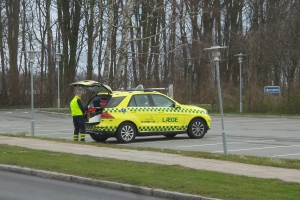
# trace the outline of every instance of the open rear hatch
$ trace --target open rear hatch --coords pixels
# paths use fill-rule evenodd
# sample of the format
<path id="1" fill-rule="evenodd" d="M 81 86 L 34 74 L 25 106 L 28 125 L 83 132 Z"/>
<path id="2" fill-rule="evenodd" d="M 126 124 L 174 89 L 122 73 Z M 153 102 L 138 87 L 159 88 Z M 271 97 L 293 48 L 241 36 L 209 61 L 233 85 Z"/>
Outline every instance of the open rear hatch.
<path id="1" fill-rule="evenodd" d="M 107 85 L 91 80 L 85 80 L 76 82 L 69 84 L 74 87 L 74 88 L 79 87 L 86 89 L 92 92 L 92 93 L 85 107 L 86 109 L 85 115 L 86 117 L 86 124 L 89 125 L 95 125 L 100 123 L 102 110 L 103 110 L 110 97 L 112 92 L 111 88 Z"/>

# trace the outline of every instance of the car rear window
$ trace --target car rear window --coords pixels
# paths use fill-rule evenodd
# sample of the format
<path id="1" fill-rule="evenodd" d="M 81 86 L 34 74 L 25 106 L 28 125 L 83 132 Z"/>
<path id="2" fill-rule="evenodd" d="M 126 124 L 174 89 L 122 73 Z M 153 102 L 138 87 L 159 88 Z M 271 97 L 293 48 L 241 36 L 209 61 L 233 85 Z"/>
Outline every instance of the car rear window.
<path id="1" fill-rule="evenodd" d="M 126 97 L 124 96 L 120 97 L 112 97 L 108 102 L 106 106 L 106 108 L 112 108 L 118 106 L 123 99 Z"/>

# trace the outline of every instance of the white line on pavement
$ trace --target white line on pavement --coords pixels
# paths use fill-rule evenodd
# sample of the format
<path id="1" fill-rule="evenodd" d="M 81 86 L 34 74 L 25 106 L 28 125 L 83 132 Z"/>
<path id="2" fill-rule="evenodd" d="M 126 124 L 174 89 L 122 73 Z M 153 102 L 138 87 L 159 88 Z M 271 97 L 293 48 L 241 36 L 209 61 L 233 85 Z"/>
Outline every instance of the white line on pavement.
<path id="1" fill-rule="evenodd" d="M 63 133 L 65 134 L 59 133 L 40 133 L 36 132 L 36 135 L 50 135 L 48 136 L 53 135 L 68 135 L 68 133 Z M 73 136 L 73 132 L 70 132 L 70 135 Z M 61 138 L 63 137 L 59 137 L 57 138 Z"/>
<path id="2" fill-rule="evenodd" d="M 231 152 L 245 151 L 258 150 L 267 149 L 282 148 L 296 147 L 300 146 L 300 145 L 290 145 L 286 146 L 275 146 L 269 147 L 255 148 L 243 149 L 231 150 L 227 150 Z M 214 151 L 211 153 L 219 153 L 224 151 Z"/>
<path id="3" fill-rule="evenodd" d="M 271 122 L 266 122 L 252 123 L 246 123 L 242 125 L 244 125 L 251 124 L 249 125 L 256 124 L 272 124 L 277 123 L 279 122 L 273 122 L 275 121 Z M 299 123 L 299 121 L 287 121 L 285 122 L 284 123 Z M 282 120 L 280 123 L 283 123 Z"/>
<path id="4" fill-rule="evenodd" d="M 215 143 L 213 144 L 209 144 L 197 145 L 181 146 L 174 147 L 175 149 L 178 148 L 187 148 L 196 147 L 207 146 L 211 146 L 220 145 L 224 143 Z M 262 140 L 258 141 L 254 141 L 238 142 L 229 142 L 226 144 L 233 144 L 246 143 L 250 143 L 254 142 L 259 143 L 265 142 L 268 141 L 266 142 L 272 141 L 276 141 L 274 140 Z"/>
<path id="5" fill-rule="evenodd" d="M 36 128 L 35 130 L 37 131 L 50 132 L 66 131 L 70 131 L 72 134 L 74 130 L 72 129 L 56 129 L 48 130 Z"/>

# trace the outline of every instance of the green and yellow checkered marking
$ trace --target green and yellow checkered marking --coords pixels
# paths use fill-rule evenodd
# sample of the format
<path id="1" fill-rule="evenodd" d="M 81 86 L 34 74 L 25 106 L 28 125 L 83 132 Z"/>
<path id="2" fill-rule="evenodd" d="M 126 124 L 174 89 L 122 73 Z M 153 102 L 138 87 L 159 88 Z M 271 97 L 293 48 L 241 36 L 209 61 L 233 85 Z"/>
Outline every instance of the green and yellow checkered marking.
<path id="1" fill-rule="evenodd" d="M 198 109 L 186 108 L 177 108 L 179 109 L 174 108 L 170 108 L 166 107 L 167 108 L 161 107 L 129 107 L 125 108 L 106 108 L 102 111 L 104 112 L 111 113 L 112 115 L 116 113 L 121 113 L 125 114 L 128 111 L 133 112 L 141 112 L 145 113 L 150 112 L 162 111 L 166 113 L 187 113 L 200 114 L 204 114 L 206 113 L 202 110 Z M 177 131 L 185 131 L 188 129 L 188 125 L 179 126 L 174 125 L 166 126 L 138 126 L 138 131 L 141 132 L 148 132 Z M 101 128 L 96 126 L 87 126 L 86 128 L 90 130 L 94 130 L 108 132 L 116 132 L 118 127 L 116 126 L 106 126 Z"/>
<path id="2" fill-rule="evenodd" d="M 172 113 L 176 113 L 180 112 L 185 113 L 194 113 L 205 114 L 203 110 L 192 109 L 178 108 L 180 109 L 172 108 L 154 107 L 128 107 L 130 108 L 126 108 L 126 110 L 140 112 L 148 112 L 163 111 Z M 122 109 L 123 108 L 105 108 L 104 111 L 110 113 L 114 113 L 123 112 Z"/>
<path id="3" fill-rule="evenodd" d="M 115 132 L 117 130 L 117 126 L 107 126 L 102 128 L 95 126 L 86 126 L 86 129 L 90 130 L 94 130 L 106 132 Z"/>
<path id="4" fill-rule="evenodd" d="M 153 132 L 158 131 L 156 132 L 167 131 L 174 131 L 183 130 L 187 130 L 187 127 L 189 126 L 180 126 L 182 127 L 176 126 L 142 126 L 138 127 L 139 131 L 142 132 Z"/>
<path id="5" fill-rule="evenodd" d="M 187 130 L 188 126 L 180 126 L 182 127 L 176 126 L 142 126 L 138 127 L 139 132 L 153 132 L 158 131 L 156 132 L 167 131 L 174 131 L 183 130 Z M 87 126 L 86 128 L 89 130 L 93 130 L 109 132 L 115 132 L 117 130 L 117 126 L 107 126 L 103 128 L 100 128 L 96 126 Z"/>

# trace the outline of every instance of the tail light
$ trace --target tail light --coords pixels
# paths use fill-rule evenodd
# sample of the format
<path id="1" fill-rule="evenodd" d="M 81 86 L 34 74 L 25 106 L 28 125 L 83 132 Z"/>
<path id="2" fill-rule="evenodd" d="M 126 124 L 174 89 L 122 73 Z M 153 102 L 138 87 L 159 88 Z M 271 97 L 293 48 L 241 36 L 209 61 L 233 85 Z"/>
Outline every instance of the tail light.
<path id="1" fill-rule="evenodd" d="M 107 112 L 103 112 L 101 115 L 101 119 L 114 119 L 114 117 L 108 113 Z"/>
<path id="2" fill-rule="evenodd" d="M 86 112 L 88 113 L 93 112 L 97 111 L 96 110 L 96 108 L 88 108 Z"/>

